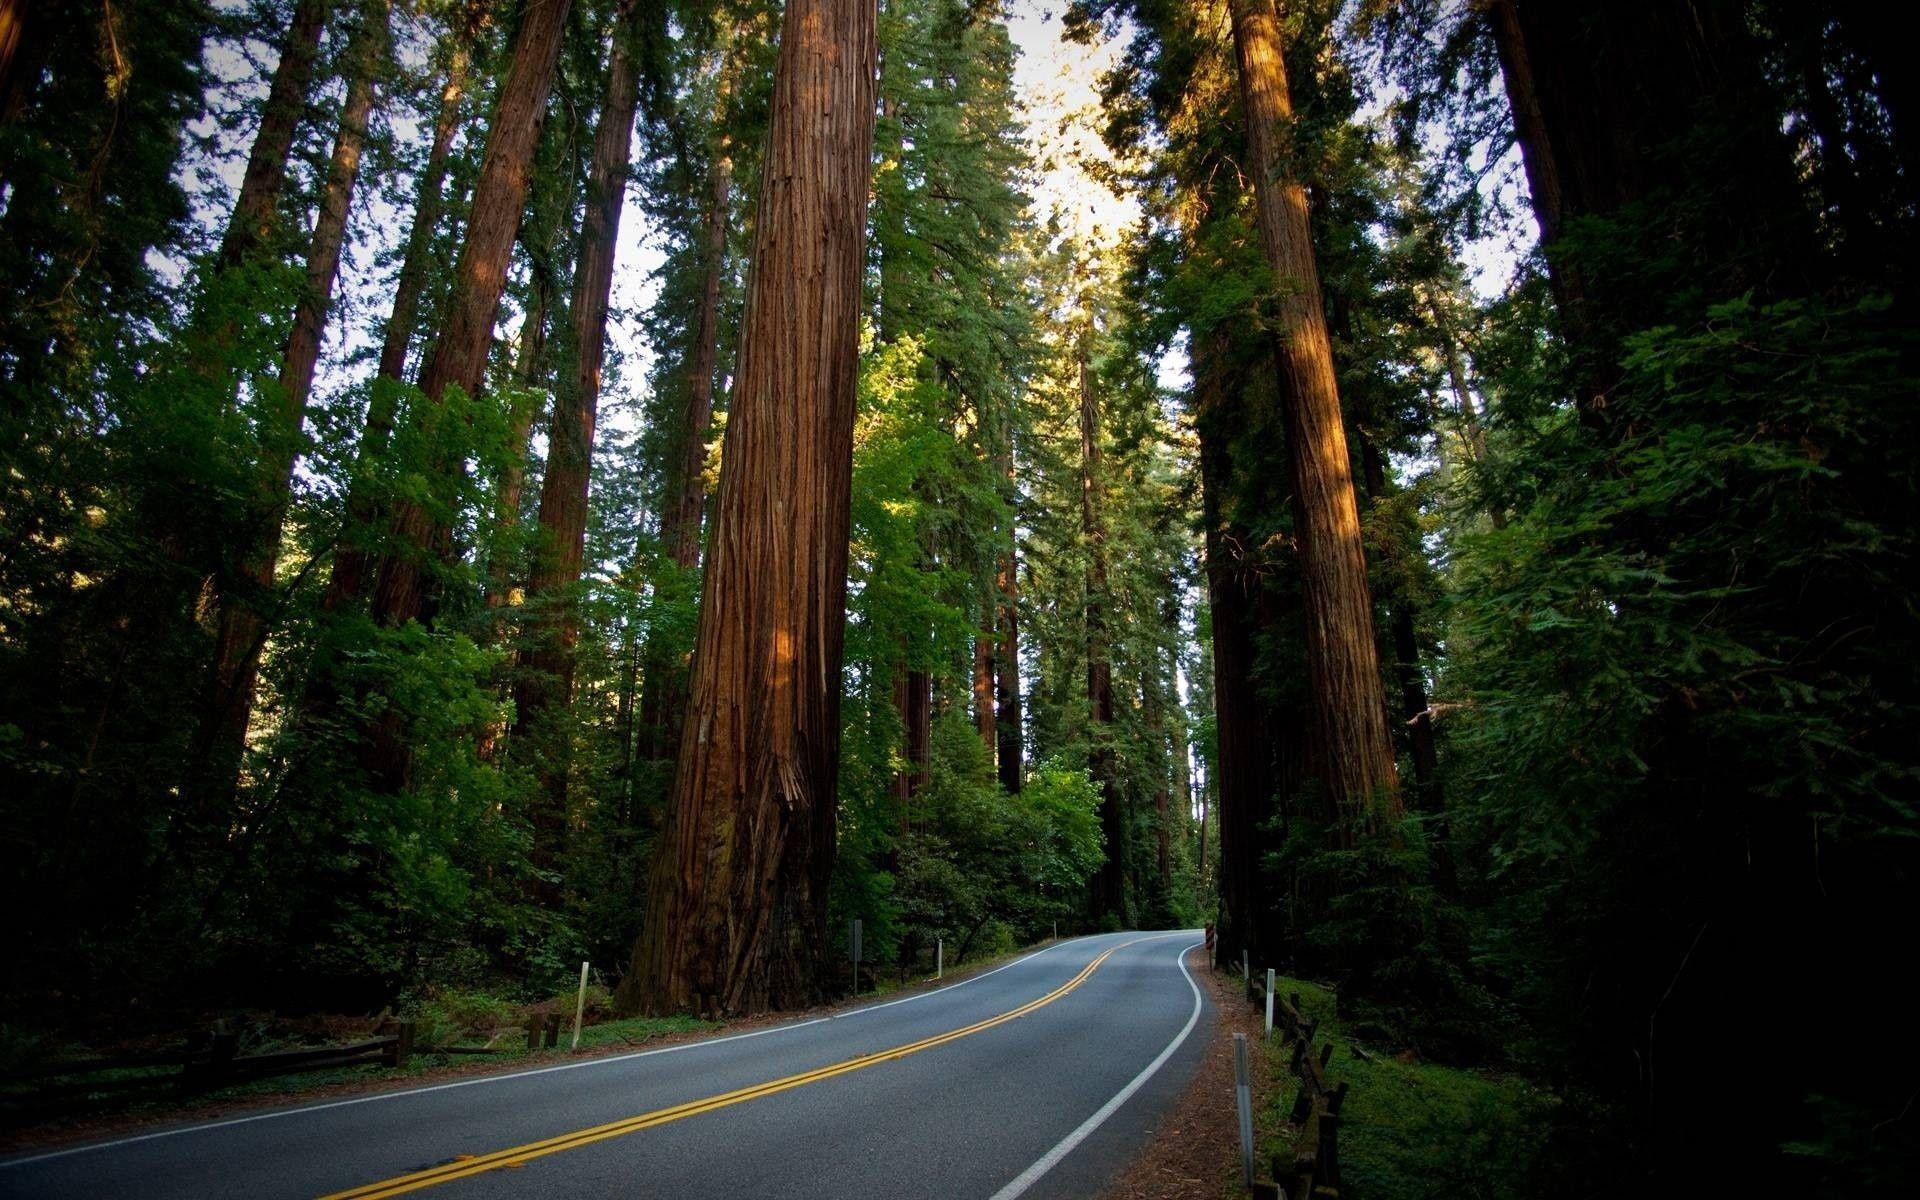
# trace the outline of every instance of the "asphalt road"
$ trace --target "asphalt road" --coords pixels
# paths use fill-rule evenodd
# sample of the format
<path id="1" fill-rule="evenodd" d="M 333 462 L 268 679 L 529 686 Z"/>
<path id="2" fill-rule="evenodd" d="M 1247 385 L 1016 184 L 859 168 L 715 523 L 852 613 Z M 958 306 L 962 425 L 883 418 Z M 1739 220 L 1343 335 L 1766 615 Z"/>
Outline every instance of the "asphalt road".
<path id="1" fill-rule="evenodd" d="M 1212 1012 L 1179 960 L 1200 935 L 1190 932 L 1104 935 L 1067 941 L 946 988 L 745 1033 L 649 1051 L 276 1110 L 0 1160 L 0 1197 L 335 1197 L 362 1200 L 419 1193 L 449 1197 L 979 1197 L 1081 1197 L 1095 1194 L 1132 1155 L 1188 1080 L 1205 1044 Z"/>

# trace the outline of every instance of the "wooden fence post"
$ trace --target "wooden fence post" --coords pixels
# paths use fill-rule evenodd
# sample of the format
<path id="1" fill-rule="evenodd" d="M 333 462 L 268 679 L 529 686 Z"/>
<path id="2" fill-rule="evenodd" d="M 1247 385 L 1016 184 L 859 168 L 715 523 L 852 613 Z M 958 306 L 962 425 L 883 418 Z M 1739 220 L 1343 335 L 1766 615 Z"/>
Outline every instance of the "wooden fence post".
<path id="1" fill-rule="evenodd" d="M 411 1055 L 414 1047 L 416 1026 L 413 1020 L 400 1020 L 397 1024 L 393 1041 L 385 1048 L 384 1057 L 386 1067 L 393 1068 L 404 1066 Z"/>

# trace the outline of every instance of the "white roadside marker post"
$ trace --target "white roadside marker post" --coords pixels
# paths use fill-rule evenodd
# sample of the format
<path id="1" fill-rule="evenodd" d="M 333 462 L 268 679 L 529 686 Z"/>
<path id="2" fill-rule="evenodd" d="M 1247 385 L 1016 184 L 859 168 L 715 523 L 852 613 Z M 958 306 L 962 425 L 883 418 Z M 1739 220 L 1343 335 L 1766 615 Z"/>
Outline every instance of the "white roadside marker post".
<path id="1" fill-rule="evenodd" d="M 1269 967 L 1266 972 L 1265 1021 L 1265 1035 L 1269 1041 L 1273 1032 L 1275 1001 L 1275 971 Z"/>
<path id="2" fill-rule="evenodd" d="M 943 976 L 943 939 L 936 939 L 936 974 L 935 979 L 938 980 Z"/>
<path id="3" fill-rule="evenodd" d="M 588 981 L 589 962 L 582 962 L 571 1045 L 572 1050 L 579 1049 L 584 1012 L 585 993 Z"/>
<path id="4" fill-rule="evenodd" d="M 1236 1083 L 1236 1096 L 1244 1186 L 1251 1190 L 1254 1176 L 1254 1154 L 1247 1039 L 1244 1033 L 1234 1033 Z"/>

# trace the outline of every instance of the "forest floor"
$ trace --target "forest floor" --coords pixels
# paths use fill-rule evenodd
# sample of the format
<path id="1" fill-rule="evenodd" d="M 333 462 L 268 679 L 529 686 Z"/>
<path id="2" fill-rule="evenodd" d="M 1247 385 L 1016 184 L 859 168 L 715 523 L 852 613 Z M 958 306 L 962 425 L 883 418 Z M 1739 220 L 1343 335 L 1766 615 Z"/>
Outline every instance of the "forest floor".
<path id="1" fill-rule="evenodd" d="M 96 1108 L 48 1113 L 33 1109 L 30 1092 L 17 1095 L 21 1107 L 0 1117 L 0 1153 L 59 1147 L 67 1143 L 137 1133 L 158 1126 L 219 1119 L 302 1101 L 327 1101 L 468 1078 L 533 1069 L 565 1061 L 612 1056 L 754 1030 L 780 1023 L 828 1014 L 887 995 L 897 995 L 949 986 L 1051 945 L 1051 939 L 948 970 L 938 979 L 911 976 L 903 983 L 889 973 L 875 990 L 808 1009 L 710 1023 L 686 1017 L 609 1019 L 583 1025 L 580 1049 L 531 1050 L 507 1049 L 486 1056 L 419 1052 L 401 1068 L 374 1066 L 335 1068 L 248 1082 L 187 1098 L 170 1091 Z M 369 1018 L 316 1018 L 303 1025 L 340 1028 L 348 1039 L 365 1036 Z M 562 1040 L 570 1041 L 572 997 L 566 997 Z M 558 1000 L 531 1007 L 537 1013 L 556 1006 Z"/>

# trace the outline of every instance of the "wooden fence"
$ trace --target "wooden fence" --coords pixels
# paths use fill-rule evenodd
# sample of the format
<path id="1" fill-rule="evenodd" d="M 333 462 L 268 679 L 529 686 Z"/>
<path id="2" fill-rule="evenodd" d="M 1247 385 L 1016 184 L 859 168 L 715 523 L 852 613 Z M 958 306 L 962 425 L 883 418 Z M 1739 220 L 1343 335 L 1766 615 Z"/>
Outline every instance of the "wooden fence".
<path id="1" fill-rule="evenodd" d="M 394 1032 L 349 1044 L 240 1056 L 237 1035 L 222 1027 L 189 1036 L 182 1049 L 154 1054 L 111 1056 L 40 1064 L 0 1075 L 0 1110 L 12 1117 L 38 1118 L 89 1107 L 106 1100 L 167 1091 L 193 1094 L 260 1079 L 312 1071 L 367 1065 L 399 1068 L 416 1054 L 464 1055 L 498 1053 L 503 1047 L 447 1045 L 438 1047 L 415 1046 L 416 1023 L 404 1019 L 394 1024 Z M 530 1050 L 558 1047 L 562 1018 L 555 1012 L 529 1023 L 526 1046 Z"/>
<path id="2" fill-rule="evenodd" d="M 1293 1200 L 1339 1197 L 1341 1186 L 1338 1147 L 1340 1114 L 1348 1089 L 1346 1082 L 1334 1083 L 1326 1073 L 1334 1050 L 1330 1040 L 1316 1050 L 1313 1045 L 1320 1023 L 1302 1015 L 1298 992 L 1285 998 L 1273 997 L 1273 1028 L 1289 1058 L 1289 1066 L 1298 1086 L 1288 1119 L 1294 1133 L 1292 1154 L 1272 1157 L 1272 1190 Z M 1267 1001 L 1265 985 L 1249 973 L 1246 983 L 1248 1000 L 1263 1011 Z M 1267 1189 L 1256 1187 L 1256 1194 Z"/>

